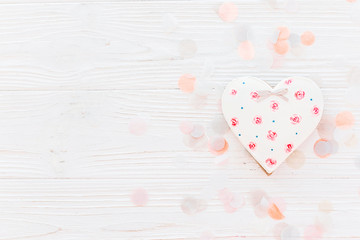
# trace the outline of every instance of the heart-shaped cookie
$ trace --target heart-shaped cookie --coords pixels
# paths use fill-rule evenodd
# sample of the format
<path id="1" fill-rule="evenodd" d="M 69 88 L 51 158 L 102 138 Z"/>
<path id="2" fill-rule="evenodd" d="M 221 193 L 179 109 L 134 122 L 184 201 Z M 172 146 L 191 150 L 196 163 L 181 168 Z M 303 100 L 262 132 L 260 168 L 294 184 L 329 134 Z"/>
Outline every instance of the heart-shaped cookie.
<path id="1" fill-rule="evenodd" d="M 224 116 L 230 127 L 243 145 L 263 168 L 268 173 L 272 173 L 316 128 L 321 118 L 323 111 L 323 97 L 320 89 L 312 80 L 302 77 L 294 77 L 288 78 L 280 82 L 275 88 L 271 88 L 266 82 L 254 77 L 237 78 L 229 83 L 224 91 L 222 98 L 222 108 Z"/>

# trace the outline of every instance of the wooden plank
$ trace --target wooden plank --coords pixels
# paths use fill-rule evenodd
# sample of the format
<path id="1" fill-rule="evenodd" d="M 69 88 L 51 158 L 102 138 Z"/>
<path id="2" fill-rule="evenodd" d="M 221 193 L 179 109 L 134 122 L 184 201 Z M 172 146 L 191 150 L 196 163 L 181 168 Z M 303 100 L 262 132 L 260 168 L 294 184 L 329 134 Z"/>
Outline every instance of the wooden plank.
<path id="1" fill-rule="evenodd" d="M 85 236 L 91 239 L 102 236 L 106 239 L 113 239 L 118 238 L 125 239 L 138 238 L 155 239 L 197 239 L 204 230 L 211 230 L 220 239 L 232 236 L 247 236 L 251 239 L 263 239 L 272 237 L 271 231 L 260 234 L 254 233 L 254 229 L 261 230 L 261 222 L 273 227 L 278 221 L 267 218 L 260 220 L 256 217 L 248 200 L 245 207 L 232 214 L 225 213 L 214 188 L 215 196 L 207 201 L 208 210 L 191 216 L 183 214 L 180 205 L 184 197 L 192 197 L 199 198 L 199 192 L 210 184 L 205 179 L 196 181 L 192 179 L 167 179 L 160 178 L 137 180 L 121 179 L 47 180 L 1 180 L 0 199 L 2 214 L 1 222 L 3 226 L 10 226 L 9 235 L 1 235 L 5 239 L 20 237 L 26 233 L 26 237 L 35 237 L 41 235 L 47 235 L 37 239 L 60 239 L 79 236 Z M 281 196 L 287 204 L 287 209 L 284 213 L 286 223 L 298 226 L 300 231 L 313 222 L 318 215 L 317 206 L 324 198 L 332 200 L 334 210 L 329 214 L 333 221 L 334 227 L 329 238 L 332 239 L 336 237 L 354 239 L 359 229 L 351 227 L 348 223 L 359 224 L 360 207 L 357 201 L 350 201 L 345 205 L 343 200 L 358 197 L 348 191 L 355 190 L 359 187 L 359 180 L 347 179 L 336 179 L 318 180 L 315 185 L 313 179 L 307 180 L 290 179 L 283 181 L 272 179 L 265 181 L 261 179 L 244 180 L 230 179 L 226 186 L 244 196 L 249 196 L 250 192 L 261 187 L 269 189 L 268 194 L 273 197 Z M 149 192 L 149 205 L 143 208 L 132 206 L 130 199 L 131 191 L 138 186 L 142 186 Z M 290 192 L 289 186 L 294 186 Z M 25 225 L 26 231 L 22 230 Z"/>
<path id="2" fill-rule="evenodd" d="M 266 4 L 253 3 L 239 6 L 241 15 L 240 22 L 248 23 L 252 26 L 259 58 L 266 51 L 266 41 L 262 40 L 269 38 L 278 25 L 289 25 L 292 32 L 300 34 L 306 30 L 312 30 L 317 33 L 315 47 L 307 48 L 303 57 L 296 57 L 289 53 L 283 68 L 263 71 L 256 67 L 256 60 L 251 62 L 242 61 L 236 53 L 237 43 L 234 33 L 236 25 L 223 23 L 216 14 L 217 3 L 201 3 L 137 2 L 78 4 L 74 3 L 62 4 L 4 4 L 0 9 L 0 90 L 24 90 L 133 89 L 165 89 L 174 88 L 180 75 L 189 72 L 201 77 L 204 61 L 213 61 L 214 69 L 213 81 L 219 83 L 230 81 L 233 77 L 252 75 L 258 76 L 274 84 L 280 80 L 292 75 L 319 76 L 323 79 L 323 86 L 331 88 L 347 87 L 346 78 L 351 66 L 359 64 L 360 51 L 354 51 L 354 47 L 360 40 L 360 29 L 353 24 L 348 16 L 350 7 L 345 1 L 327 5 L 327 11 L 322 11 L 323 1 L 316 2 L 308 1 L 300 5 L 304 10 L 294 15 L 270 11 Z M 177 47 L 182 39 L 193 39 L 197 43 L 198 51 L 195 59 L 182 59 Z M 163 26 L 163 18 L 168 11 L 177 19 L 179 27 L 172 33 L 167 33 Z M 342 41 L 347 43 L 338 47 L 338 32 L 341 32 Z M 311 6 L 311 13 L 307 12 Z"/>
<path id="3" fill-rule="evenodd" d="M 187 95 L 177 90 L 158 91 L 154 90 L 145 90 L 129 91 L 122 91 L 17 91 L 0 93 L 0 124 L 2 128 L 0 159 L 1 178 L 49 178 L 53 177 L 80 178 L 155 178 L 160 175 L 167 178 L 203 178 L 220 167 L 215 164 L 216 157 L 209 152 L 206 146 L 196 151 L 185 146 L 183 140 L 184 136 L 179 129 L 180 122 L 187 120 L 206 125 L 208 137 L 214 135 L 210 122 L 217 116 L 221 116 L 221 112 L 217 109 L 217 101 L 214 94 L 210 95 L 206 106 L 202 109 L 196 109 L 187 103 Z M 271 177 L 276 178 L 360 178 L 356 166 L 357 147 L 350 148 L 340 144 L 340 151 L 327 159 L 319 159 L 312 152 L 312 145 L 319 137 L 315 133 L 302 148 L 307 158 L 306 165 L 300 170 L 294 171 L 284 165 Z M 228 156 L 230 160 L 226 170 L 232 178 L 268 178 L 257 165 L 231 133 L 229 132 L 226 137 L 230 144 Z M 128 122 L 142 113 L 149 125 L 149 131 L 143 136 L 134 136 L 129 133 Z M 327 102 L 327 114 L 332 116 L 344 107 L 340 100 L 343 93 L 336 98 L 332 89 L 323 89 Z M 184 171 L 179 171 L 176 164 L 179 159 L 186 162 L 182 166 Z M 359 117 L 360 113 L 357 109 L 355 117 Z M 358 121 L 355 129 L 359 129 Z M 320 166 L 319 171 L 313 171 Z"/>

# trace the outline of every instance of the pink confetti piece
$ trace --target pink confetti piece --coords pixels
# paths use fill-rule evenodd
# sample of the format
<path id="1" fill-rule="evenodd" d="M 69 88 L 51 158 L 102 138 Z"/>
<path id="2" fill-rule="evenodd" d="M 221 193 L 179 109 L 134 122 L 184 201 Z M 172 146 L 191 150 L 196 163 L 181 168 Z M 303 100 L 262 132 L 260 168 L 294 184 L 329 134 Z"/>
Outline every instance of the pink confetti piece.
<path id="1" fill-rule="evenodd" d="M 355 121 L 354 116 L 350 111 L 344 111 L 337 114 L 335 119 L 335 123 L 337 127 L 343 129 L 347 129 L 351 128 L 354 124 Z"/>
<path id="2" fill-rule="evenodd" d="M 128 126 L 129 130 L 130 133 L 139 136 L 145 134 L 148 128 L 148 125 L 146 120 L 142 118 L 138 117 L 136 117 L 130 121 Z"/>
<path id="3" fill-rule="evenodd" d="M 190 197 L 186 197 L 188 198 L 184 198 L 181 204 L 181 208 L 184 213 L 188 215 L 193 215 L 206 209 L 206 202 L 203 200 Z"/>
<path id="4" fill-rule="evenodd" d="M 238 9 L 235 4 L 234 4 L 230 2 L 225 2 L 220 6 L 218 10 L 218 14 L 221 19 L 226 22 L 232 22 L 236 20 L 238 16 Z"/>
<path id="5" fill-rule="evenodd" d="M 146 190 L 142 188 L 137 188 L 139 189 L 134 190 L 131 196 L 131 200 L 134 205 L 140 207 L 145 206 L 148 202 L 148 198 L 149 200 L 148 194 Z"/>
<path id="6" fill-rule="evenodd" d="M 223 203 L 225 211 L 229 213 L 232 213 L 236 211 L 240 208 L 244 206 L 245 202 L 243 198 L 240 196 L 232 192 L 226 188 L 220 190 L 218 195 L 221 202 Z"/>
<path id="7" fill-rule="evenodd" d="M 219 151 L 222 150 L 225 146 L 225 142 L 226 142 L 224 138 L 220 136 L 215 136 L 210 139 L 210 146 L 211 150 L 215 151 Z"/>
<path id="8" fill-rule="evenodd" d="M 191 133 L 191 132 L 194 128 L 194 124 L 192 122 L 188 121 L 183 121 L 181 122 L 179 127 L 181 131 L 183 134 L 187 134 L 187 135 Z"/>
<path id="9" fill-rule="evenodd" d="M 254 58 L 255 54 L 255 52 L 253 44 L 249 41 L 244 41 L 240 43 L 238 47 L 238 53 L 242 59 L 247 60 L 252 60 Z"/>
<path id="10" fill-rule="evenodd" d="M 191 130 L 190 135 L 194 138 L 202 138 L 200 137 L 204 136 L 205 132 L 205 129 L 203 125 L 198 124 L 194 124 L 193 127 L 192 132 Z"/>
<path id="11" fill-rule="evenodd" d="M 309 225 L 311 226 L 307 226 L 304 231 L 304 240 L 317 240 L 321 239 L 323 234 L 323 230 L 318 226 L 314 225 Z"/>
<path id="12" fill-rule="evenodd" d="M 320 139 L 316 141 L 314 145 L 314 151 L 317 156 L 321 158 L 325 158 L 329 156 L 330 156 L 331 152 L 332 152 L 331 147 L 332 147 L 328 140 L 324 139 Z"/>
<path id="13" fill-rule="evenodd" d="M 314 44 L 315 40 L 315 36 L 311 31 L 308 31 L 304 32 L 301 36 L 301 43 L 306 46 L 310 46 Z"/>
<path id="14" fill-rule="evenodd" d="M 178 86 L 182 92 L 190 93 L 194 91 L 194 86 L 196 81 L 196 77 L 190 74 L 184 74 L 179 78 L 178 82 Z"/>

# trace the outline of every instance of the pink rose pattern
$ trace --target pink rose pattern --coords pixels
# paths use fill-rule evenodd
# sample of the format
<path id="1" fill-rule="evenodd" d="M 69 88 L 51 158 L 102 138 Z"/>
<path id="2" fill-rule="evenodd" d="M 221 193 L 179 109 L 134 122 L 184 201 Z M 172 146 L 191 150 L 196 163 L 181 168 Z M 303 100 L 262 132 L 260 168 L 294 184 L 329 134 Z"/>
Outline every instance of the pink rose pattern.
<path id="1" fill-rule="evenodd" d="M 293 148 L 293 144 L 290 143 L 285 146 L 285 151 L 286 153 L 290 153 L 291 152 Z"/>
<path id="2" fill-rule="evenodd" d="M 295 98 L 298 100 L 302 100 L 305 96 L 305 92 L 300 90 L 298 91 L 296 91 L 295 94 Z"/>
<path id="3" fill-rule="evenodd" d="M 251 99 L 255 100 L 259 99 L 260 96 L 259 96 L 258 92 L 255 91 L 250 93 Z"/>
<path id="4" fill-rule="evenodd" d="M 268 133 L 267 138 L 272 141 L 276 141 L 275 140 L 277 136 L 277 133 L 271 130 L 269 130 Z"/>
<path id="5" fill-rule="evenodd" d="M 298 114 L 293 114 L 290 118 L 290 122 L 295 125 L 301 123 L 302 117 Z M 270 141 L 275 141 L 278 135 L 275 131 L 268 130 L 267 139 L 272 140 Z M 297 100 L 302 100 L 305 96 L 305 92 L 301 90 L 297 90 L 294 95 Z M 294 146 L 291 142 L 285 145 L 284 150 L 287 154 L 293 152 Z M 264 161 L 268 167 L 272 167 L 277 164 L 277 160 L 269 158 Z M 279 108 L 279 102 L 274 100 L 270 102 L 270 107 L 273 111 L 277 111 Z M 263 123 L 263 119 L 259 114 L 253 118 L 253 122 L 255 125 L 259 125 Z M 258 100 L 260 96 L 255 90 L 249 93 L 252 100 Z M 313 115 L 319 115 L 320 110 L 315 104 L 311 109 Z M 231 119 L 231 125 L 235 127 L 239 124 L 239 120 L 235 117 Z M 257 145 L 255 142 L 249 142 L 248 146 L 250 150 L 255 150 Z M 293 81 L 293 79 L 289 79 L 285 81 L 285 85 L 290 85 Z M 235 96 L 238 92 L 234 89 L 232 89 L 231 94 Z"/>
<path id="6" fill-rule="evenodd" d="M 265 163 L 266 163 L 268 167 L 274 167 L 272 166 L 276 165 L 277 161 L 275 159 L 269 158 L 267 159 L 266 159 Z"/>
<path id="7" fill-rule="evenodd" d="M 279 109 L 279 103 L 276 101 L 272 101 L 270 102 L 271 106 L 270 104 L 272 110 L 275 111 Z"/>
<path id="8" fill-rule="evenodd" d="M 296 124 L 300 123 L 302 119 L 300 115 L 296 114 L 292 114 L 294 115 L 290 117 L 290 119 L 291 123 L 295 125 Z"/>
<path id="9" fill-rule="evenodd" d="M 291 79 L 289 79 L 285 81 L 286 86 L 287 85 L 290 85 L 291 84 L 293 80 Z"/>
<path id="10" fill-rule="evenodd" d="M 252 142 L 249 143 L 249 148 L 250 150 L 254 150 L 256 146 L 256 143 Z"/>
<path id="11" fill-rule="evenodd" d="M 231 119 L 231 125 L 233 126 L 237 126 L 239 122 L 237 118 L 236 119 L 235 117 Z"/>
<path id="12" fill-rule="evenodd" d="M 262 122 L 262 117 L 260 116 L 255 116 L 253 120 L 253 123 L 257 125 L 261 124 Z"/>
<path id="13" fill-rule="evenodd" d="M 316 106 L 314 106 L 312 110 L 312 111 L 314 115 L 318 115 L 320 111 L 318 107 Z"/>

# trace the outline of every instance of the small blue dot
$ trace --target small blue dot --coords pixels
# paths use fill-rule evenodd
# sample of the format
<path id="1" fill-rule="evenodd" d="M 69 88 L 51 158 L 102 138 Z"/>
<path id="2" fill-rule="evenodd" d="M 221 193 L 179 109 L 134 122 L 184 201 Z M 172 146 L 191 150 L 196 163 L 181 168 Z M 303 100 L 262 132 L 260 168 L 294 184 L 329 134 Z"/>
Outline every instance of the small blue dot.
<path id="1" fill-rule="evenodd" d="M 272 152 L 274 149 L 271 149 Z"/>
<path id="2" fill-rule="evenodd" d="M 297 135 L 298 135 L 297 131 L 296 134 Z"/>
<path id="3" fill-rule="evenodd" d="M 245 84 L 245 82 L 242 83 Z"/>
<path id="4" fill-rule="evenodd" d="M 243 107 L 240 108 L 243 109 Z"/>
<path id="5" fill-rule="evenodd" d="M 271 121 L 274 123 L 275 121 L 276 120 Z"/>
<path id="6" fill-rule="evenodd" d="M 310 97 L 310 101 L 313 101 L 312 97 L 311 99 Z"/>
<path id="7" fill-rule="evenodd" d="M 258 138 L 258 136 L 255 137 Z"/>
<path id="8" fill-rule="evenodd" d="M 240 136 L 241 136 L 240 132 L 239 135 Z"/>

